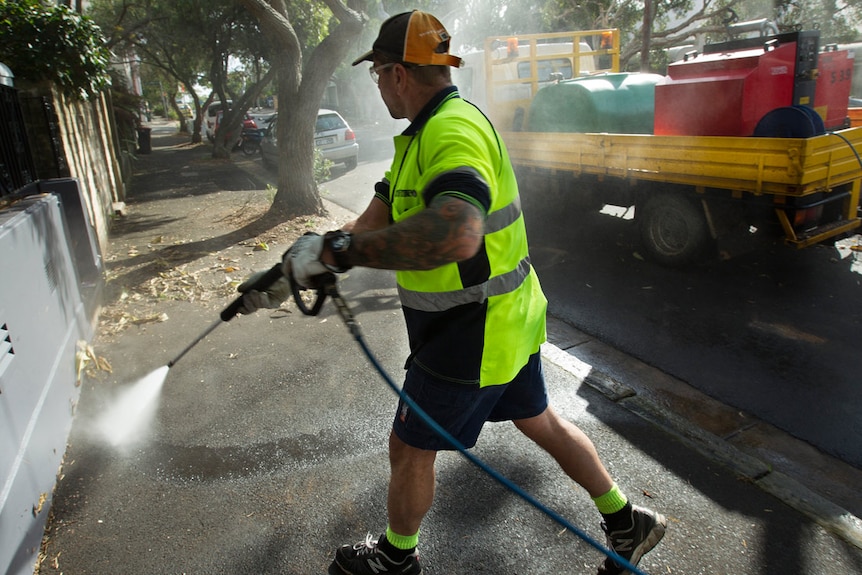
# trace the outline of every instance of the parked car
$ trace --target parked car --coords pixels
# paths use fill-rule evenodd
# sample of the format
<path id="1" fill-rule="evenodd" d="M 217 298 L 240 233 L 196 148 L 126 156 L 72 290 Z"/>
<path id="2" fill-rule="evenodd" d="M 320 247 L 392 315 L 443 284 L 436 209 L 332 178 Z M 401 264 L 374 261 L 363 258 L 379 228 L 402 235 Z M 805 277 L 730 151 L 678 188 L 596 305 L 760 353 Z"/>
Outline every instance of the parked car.
<path id="1" fill-rule="evenodd" d="M 338 112 L 327 109 L 319 109 L 316 122 L 314 138 L 315 146 L 325 158 L 336 164 L 343 164 L 348 171 L 355 169 L 358 163 L 358 155 L 359 147 L 355 134 L 344 119 Z M 278 163 L 277 129 L 277 116 L 270 121 L 266 134 L 261 142 L 261 154 L 264 167 L 273 168 Z"/>
<path id="2" fill-rule="evenodd" d="M 222 102 L 216 101 L 207 106 L 204 112 L 204 121 L 203 128 L 205 132 L 205 135 L 210 142 L 214 141 L 215 126 L 218 113 L 222 111 L 223 107 Z M 232 105 L 232 101 L 228 99 L 227 104 L 228 108 Z"/>

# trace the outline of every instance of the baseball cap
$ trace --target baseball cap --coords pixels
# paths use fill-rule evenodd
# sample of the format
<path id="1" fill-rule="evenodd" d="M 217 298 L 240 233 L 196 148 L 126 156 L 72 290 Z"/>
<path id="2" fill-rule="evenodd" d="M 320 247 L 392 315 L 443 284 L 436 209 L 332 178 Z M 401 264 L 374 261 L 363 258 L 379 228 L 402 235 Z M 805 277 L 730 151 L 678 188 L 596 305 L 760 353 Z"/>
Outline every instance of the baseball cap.
<path id="1" fill-rule="evenodd" d="M 462 64 L 461 58 L 449 54 L 450 36 L 437 18 L 429 13 L 415 10 L 390 17 L 382 24 L 377 38 L 373 44 L 372 50 L 368 51 L 353 62 L 354 66 L 364 61 L 373 61 L 374 53 L 379 53 L 396 58 L 400 61 L 420 65 L 446 65 L 458 67 Z"/>

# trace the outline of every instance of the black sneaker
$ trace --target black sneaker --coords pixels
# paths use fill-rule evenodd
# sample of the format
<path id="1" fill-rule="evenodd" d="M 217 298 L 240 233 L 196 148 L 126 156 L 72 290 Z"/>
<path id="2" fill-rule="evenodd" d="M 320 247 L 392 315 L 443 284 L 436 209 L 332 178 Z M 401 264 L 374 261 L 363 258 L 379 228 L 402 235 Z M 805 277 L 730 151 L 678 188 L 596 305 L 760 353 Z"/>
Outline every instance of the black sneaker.
<path id="1" fill-rule="evenodd" d="M 606 534 L 608 547 L 635 566 L 645 554 L 655 547 L 665 534 L 666 526 L 666 519 L 663 515 L 648 509 L 637 506 L 632 506 L 632 526 L 625 530 L 609 531 L 605 523 L 600 524 Z M 626 575 L 632 573 L 607 557 L 598 570 L 598 575 Z"/>
<path id="2" fill-rule="evenodd" d="M 384 553 L 378 549 L 378 541 L 369 533 L 364 540 L 352 546 L 344 545 L 336 551 L 335 558 L 329 568 L 329 575 L 378 575 L 385 574 L 420 575 L 422 570 L 418 562 L 418 553 L 415 551 L 399 562 L 394 561 Z"/>

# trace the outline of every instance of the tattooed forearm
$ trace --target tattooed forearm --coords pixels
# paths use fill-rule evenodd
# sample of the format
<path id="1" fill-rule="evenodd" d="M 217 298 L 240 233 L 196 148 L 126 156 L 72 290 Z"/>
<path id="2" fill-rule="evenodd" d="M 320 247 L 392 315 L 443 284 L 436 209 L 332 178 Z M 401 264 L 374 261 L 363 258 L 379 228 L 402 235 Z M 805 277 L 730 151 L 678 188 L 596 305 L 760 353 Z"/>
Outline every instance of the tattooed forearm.
<path id="1" fill-rule="evenodd" d="M 401 222 L 373 232 L 361 233 L 354 236 L 350 257 L 352 265 L 395 270 L 423 270 L 432 269 L 448 263 L 465 260 L 476 254 L 483 242 L 483 219 L 480 210 L 466 201 L 448 196 L 437 196 L 428 208 Z"/>

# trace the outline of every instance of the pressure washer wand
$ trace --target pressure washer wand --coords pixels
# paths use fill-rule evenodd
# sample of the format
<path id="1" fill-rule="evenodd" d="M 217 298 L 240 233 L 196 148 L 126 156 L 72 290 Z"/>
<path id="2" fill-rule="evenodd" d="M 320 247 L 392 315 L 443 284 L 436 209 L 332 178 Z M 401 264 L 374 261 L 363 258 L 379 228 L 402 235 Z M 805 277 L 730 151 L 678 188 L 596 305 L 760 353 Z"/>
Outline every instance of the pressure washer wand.
<path id="1" fill-rule="evenodd" d="M 166 365 L 169 369 L 184 356 L 189 351 L 199 343 L 217 327 L 223 322 L 220 318 L 211 325 L 173 359 Z"/>
<path id="2" fill-rule="evenodd" d="M 188 352 L 205 338 L 220 325 L 233 319 L 238 314 L 239 310 L 242 305 L 243 295 L 239 295 L 234 301 L 221 311 L 220 318 L 211 325 L 184 349 L 172 360 L 167 365 L 168 369 L 176 363 Z M 250 286 L 250 290 L 264 291 L 283 276 L 282 268 L 282 264 L 278 263 L 271 268 L 252 285 Z"/>

